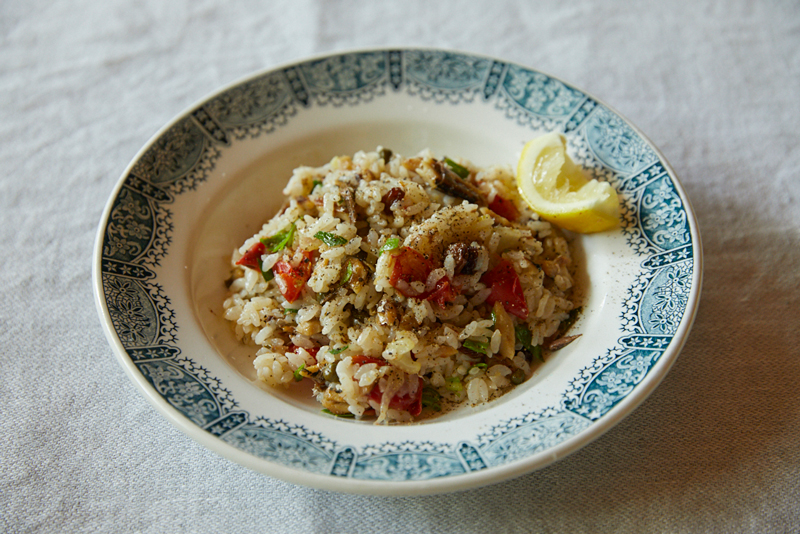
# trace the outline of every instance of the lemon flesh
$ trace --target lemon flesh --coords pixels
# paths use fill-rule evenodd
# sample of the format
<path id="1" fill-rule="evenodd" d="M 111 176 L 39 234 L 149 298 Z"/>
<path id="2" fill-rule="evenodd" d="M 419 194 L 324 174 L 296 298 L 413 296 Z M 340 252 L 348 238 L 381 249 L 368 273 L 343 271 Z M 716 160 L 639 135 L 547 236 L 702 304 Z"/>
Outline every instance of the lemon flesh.
<path id="1" fill-rule="evenodd" d="M 580 233 L 591 233 L 604 231 L 617 226 L 619 218 L 619 202 L 616 192 L 610 184 L 593 179 L 588 181 L 583 170 L 570 159 L 566 152 L 566 140 L 562 134 L 552 132 L 529 141 L 524 147 L 518 163 L 516 177 L 520 193 L 532 209 L 544 219 L 562 228 Z"/>

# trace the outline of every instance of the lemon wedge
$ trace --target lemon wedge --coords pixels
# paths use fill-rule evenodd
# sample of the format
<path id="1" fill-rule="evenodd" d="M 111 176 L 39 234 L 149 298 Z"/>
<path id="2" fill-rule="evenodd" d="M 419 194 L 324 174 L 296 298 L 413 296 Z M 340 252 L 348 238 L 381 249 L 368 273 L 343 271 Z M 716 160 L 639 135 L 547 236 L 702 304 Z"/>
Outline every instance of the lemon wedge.
<path id="1" fill-rule="evenodd" d="M 516 177 L 520 194 L 540 217 L 560 227 L 579 233 L 591 233 L 605 231 L 618 225 L 619 211 L 619 202 L 616 192 L 610 184 L 593 179 L 587 180 L 582 169 L 571 160 L 566 152 L 566 140 L 562 134 L 552 132 L 529 141 L 524 147 L 518 163 Z"/>

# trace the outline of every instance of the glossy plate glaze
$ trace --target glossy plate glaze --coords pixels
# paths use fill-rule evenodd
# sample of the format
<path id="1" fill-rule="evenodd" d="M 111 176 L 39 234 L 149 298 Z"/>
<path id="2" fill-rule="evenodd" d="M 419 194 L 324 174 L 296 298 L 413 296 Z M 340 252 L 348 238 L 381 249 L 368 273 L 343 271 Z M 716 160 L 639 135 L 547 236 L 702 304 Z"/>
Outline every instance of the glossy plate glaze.
<path id="1" fill-rule="evenodd" d="M 551 76 L 512 63 L 457 52 L 422 49 L 384 49 L 326 55 L 259 73 L 221 90 L 186 111 L 156 134 L 125 170 L 106 207 L 97 236 L 94 263 L 94 287 L 99 314 L 111 346 L 123 368 L 151 403 L 182 431 L 214 451 L 251 468 L 291 482 L 336 491 L 393 495 L 435 493 L 484 485 L 535 470 L 579 449 L 616 424 L 651 393 L 676 359 L 694 318 L 700 293 L 702 258 L 698 229 L 686 195 L 663 156 L 637 129 L 597 99 Z M 274 214 L 282 202 L 281 191 L 296 165 L 322 165 L 336 155 L 384 146 L 407 156 L 429 147 L 438 156 L 463 157 L 480 166 L 515 163 L 525 141 L 554 129 L 566 135 L 571 157 L 618 190 L 621 200 L 621 227 L 612 231 L 574 238 L 587 299 L 582 317 L 572 329 L 583 336 L 551 357 L 523 385 L 485 406 L 460 408 L 434 419 L 410 425 L 380 426 L 323 415 L 307 389 L 272 390 L 257 383 L 252 368 L 253 348 L 237 343 L 221 312 L 231 252 Z"/>

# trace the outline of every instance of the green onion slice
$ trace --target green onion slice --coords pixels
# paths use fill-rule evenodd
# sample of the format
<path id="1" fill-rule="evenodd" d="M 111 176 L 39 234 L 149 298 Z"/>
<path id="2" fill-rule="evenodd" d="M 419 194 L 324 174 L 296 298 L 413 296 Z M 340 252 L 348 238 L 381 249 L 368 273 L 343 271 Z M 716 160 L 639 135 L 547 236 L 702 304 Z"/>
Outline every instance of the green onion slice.
<path id="1" fill-rule="evenodd" d="M 387 239 L 383 246 L 379 249 L 378 253 L 378 257 L 384 253 L 389 251 L 394 250 L 400 247 L 400 240 L 396 236 L 391 238 Z"/>
<path id="2" fill-rule="evenodd" d="M 351 280 L 353 273 L 353 265 L 352 261 L 348 260 L 346 267 L 345 273 L 340 283 L 340 286 L 344 286 L 346 284 Z"/>
<path id="3" fill-rule="evenodd" d="M 349 348 L 349 345 L 346 345 L 336 349 L 329 349 L 329 353 L 333 355 L 337 355 L 343 352 Z"/>
<path id="4" fill-rule="evenodd" d="M 326 408 L 321 410 L 324 413 L 335 416 L 335 417 L 348 418 L 353 418 L 356 416 L 355 415 L 351 413 L 341 414 L 336 414 L 332 413 L 329 409 Z"/>
<path id="5" fill-rule="evenodd" d="M 444 162 L 450 169 L 463 179 L 465 179 L 469 176 L 470 172 L 467 168 L 461 165 L 446 157 L 445 156 Z"/>
<path id="6" fill-rule="evenodd" d="M 461 343 L 463 347 L 468 349 L 482 354 L 486 354 L 488 349 L 489 344 L 485 342 L 480 342 L 468 339 Z"/>
<path id="7" fill-rule="evenodd" d="M 463 386 L 461 380 L 458 376 L 452 376 L 446 379 L 446 386 L 449 391 L 454 392 L 459 392 L 463 390 Z"/>
<path id="8" fill-rule="evenodd" d="M 441 396 L 436 390 L 429 386 L 425 386 L 422 393 L 421 398 L 421 402 L 423 407 L 427 407 L 437 411 L 441 411 Z"/>

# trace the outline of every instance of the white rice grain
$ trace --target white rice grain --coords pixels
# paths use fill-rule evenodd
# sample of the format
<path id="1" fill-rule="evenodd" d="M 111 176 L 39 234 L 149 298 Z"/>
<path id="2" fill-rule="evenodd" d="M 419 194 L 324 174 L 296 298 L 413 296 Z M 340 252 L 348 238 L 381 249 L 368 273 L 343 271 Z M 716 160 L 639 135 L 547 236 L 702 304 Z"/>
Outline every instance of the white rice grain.
<path id="1" fill-rule="evenodd" d="M 481 404 L 487 401 L 489 396 L 489 388 L 485 381 L 481 378 L 474 378 L 467 383 L 466 389 L 469 402 L 474 405 Z"/>
<path id="2" fill-rule="evenodd" d="M 501 342 L 501 338 L 502 338 L 500 330 L 495 330 L 491 337 L 490 342 L 490 349 L 493 354 L 498 353 L 500 348 Z"/>

